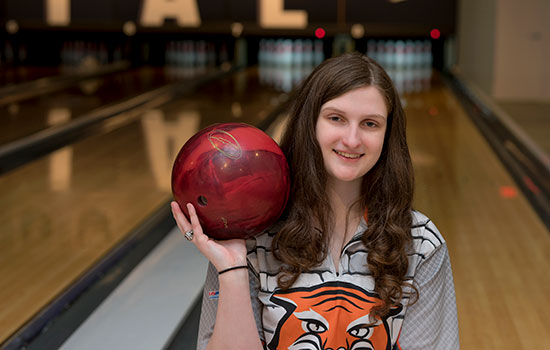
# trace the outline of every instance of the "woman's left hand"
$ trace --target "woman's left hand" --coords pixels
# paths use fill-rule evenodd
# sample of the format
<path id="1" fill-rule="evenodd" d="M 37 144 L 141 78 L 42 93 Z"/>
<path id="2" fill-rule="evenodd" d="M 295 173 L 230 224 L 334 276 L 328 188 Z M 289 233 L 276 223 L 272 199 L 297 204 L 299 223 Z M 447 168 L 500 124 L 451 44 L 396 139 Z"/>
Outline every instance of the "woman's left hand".
<path id="1" fill-rule="evenodd" d="M 190 218 L 190 222 L 187 218 L 176 201 L 171 202 L 172 213 L 181 232 L 184 233 L 193 230 L 193 237 L 191 241 L 199 250 L 216 268 L 219 271 L 232 267 L 246 265 L 246 244 L 244 239 L 215 240 L 206 235 L 203 231 L 194 207 L 191 203 L 187 203 L 187 208 Z"/>

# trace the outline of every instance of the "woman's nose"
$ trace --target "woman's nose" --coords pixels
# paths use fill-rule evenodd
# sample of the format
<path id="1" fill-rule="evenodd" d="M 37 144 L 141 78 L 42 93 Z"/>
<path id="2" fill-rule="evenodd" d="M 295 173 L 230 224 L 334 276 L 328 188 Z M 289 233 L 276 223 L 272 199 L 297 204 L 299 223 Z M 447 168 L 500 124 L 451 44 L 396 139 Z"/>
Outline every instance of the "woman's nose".
<path id="1" fill-rule="evenodd" d="M 350 148 L 353 149 L 359 147 L 361 143 L 360 137 L 357 128 L 353 127 L 349 127 L 343 136 L 342 141 L 345 146 Z"/>

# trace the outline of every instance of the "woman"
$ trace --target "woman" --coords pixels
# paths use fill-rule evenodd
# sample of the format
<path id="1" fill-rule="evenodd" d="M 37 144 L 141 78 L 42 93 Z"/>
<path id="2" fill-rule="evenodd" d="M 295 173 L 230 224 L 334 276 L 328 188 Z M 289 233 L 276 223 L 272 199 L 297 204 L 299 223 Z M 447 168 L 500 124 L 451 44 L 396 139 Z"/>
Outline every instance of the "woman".
<path id="1" fill-rule="evenodd" d="M 376 62 L 361 54 L 349 54 L 327 60 L 313 71 L 294 96 L 288 124 L 281 145 L 291 168 L 291 195 L 283 219 L 253 240 L 213 241 L 203 233 L 192 205 L 188 204 L 189 222 L 176 203 L 172 204 L 174 216 L 182 232 L 194 231 L 192 241 L 210 262 L 203 300 L 198 349 L 380 349 L 458 349 L 457 317 L 451 268 L 445 241 L 427 217 L 411 209 L 413 193 L 413 172 L 405 136 L 405 116 L 395 89 L 389 77 Z"/>

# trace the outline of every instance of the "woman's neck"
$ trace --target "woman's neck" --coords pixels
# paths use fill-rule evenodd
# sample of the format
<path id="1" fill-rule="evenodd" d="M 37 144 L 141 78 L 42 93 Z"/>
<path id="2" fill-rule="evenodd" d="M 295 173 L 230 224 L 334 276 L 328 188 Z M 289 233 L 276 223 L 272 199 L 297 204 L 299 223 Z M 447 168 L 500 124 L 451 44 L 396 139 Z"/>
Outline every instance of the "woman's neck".
<path id="1" fill-rule="evenodd" d="M 350 241 L 361 219 L 360 206 L 355 204 L 360 197 L 360 183 L 346 182 L 330 183 L 327 192 L 331 207 L 334 214 L 332 224 L 329 247 L 329 251 L 337 271 L 339 265 L 340 255 L 344 246 Z"/>
<path id="2" fill-rule="evenodd" d="M 339 182 L 329 183 L 328 190 L 328 195 L 332 210 L 335 215 L 335 220 L 334 225 L 345 224 L 347 218 L 348 212 L 352 209 L 352 205 L 359 199 L 361 182 L 356 181 L 354 182 Z M 358 206 L 354 206 L 349 218 L 352 223 L 359 217 L 361 216 Z"/>

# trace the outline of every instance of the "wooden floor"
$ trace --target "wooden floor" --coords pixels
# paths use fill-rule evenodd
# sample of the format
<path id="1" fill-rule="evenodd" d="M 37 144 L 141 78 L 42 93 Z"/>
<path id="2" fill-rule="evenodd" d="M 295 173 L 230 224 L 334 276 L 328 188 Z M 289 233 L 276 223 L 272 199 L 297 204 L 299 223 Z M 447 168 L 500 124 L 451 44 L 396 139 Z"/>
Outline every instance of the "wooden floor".
<path id="1" fill-rule="evenodd" d="M 507 113 L 515 122 L 545 154 L 546 164 L 550 164 L 550 102 L 535 102 L 515 101 L 504 100 L 498 101 L 498 105 L 506 111 Z"/>
<path id="2" fill-rule="evenodd" d="M 276 94 L 247 82 L 248 76 L 242 75 L 161 110 L 149 111 L 138 120 L 99 136 L 92 137 L 0 177 L 0 321 L 0 343 L 88 268 L 146 216 L 169 199 L 169 168 L 178 147 L 199 128 L 221 119 L 251 122 L 258 116 L 264 116 Z M 456 288 L 462 350 L 497 349 L 544 349 L 550 342 L 548 327 L 550 320 L 550 235 L 537 216 L 450 91 L 442 85 L 436 85 L 429 91 L 405 95 L 409 141 L 415 167 L 417 185 L 415 207 L 434 221 L 448 242 Z"/>
<path id="3" fill-rule="evenodd" d="M 523 195 L 518 192 L 514 182 L 448 89 L 439 87 L 427 93 L 407 97 L 408 132 L 416 176 L 415 207 L 429 216 L 436 224 L 448 242 L 455 281 L 459 319 L 461 350 L 492 349 L 546 349 L 550 343 L 548 328 L 550 321 L 550 235 Z"/>
<path id="4" fill-rule="evenodd" d="M 144 219 L 171 199 L 170 176 L 173 160 L 182 144 L 198 130 L 215 122 L 228 121 L 240 121 L 255 124 L 268 114 L 281 92 L 259 87 L 257 72 L 253 70 L 239 73 L 214 85 L 207 86 L 188 98 L 183 98 L 160 109 L 151 110 L 125 125 L 107 125 L 105 133 L 85 139 L 0 177 L 0 344 L 88 269 Z"/>

